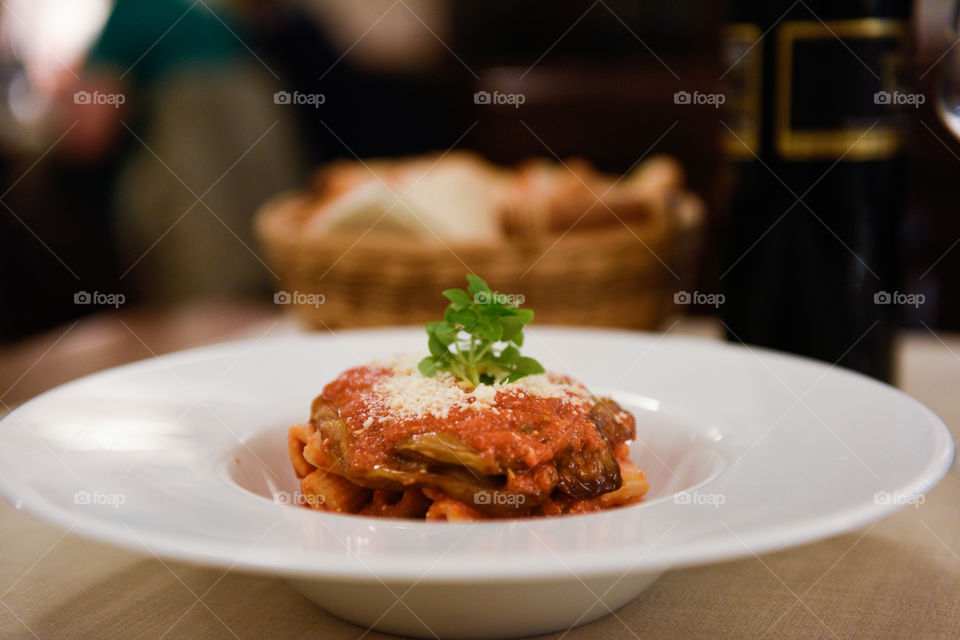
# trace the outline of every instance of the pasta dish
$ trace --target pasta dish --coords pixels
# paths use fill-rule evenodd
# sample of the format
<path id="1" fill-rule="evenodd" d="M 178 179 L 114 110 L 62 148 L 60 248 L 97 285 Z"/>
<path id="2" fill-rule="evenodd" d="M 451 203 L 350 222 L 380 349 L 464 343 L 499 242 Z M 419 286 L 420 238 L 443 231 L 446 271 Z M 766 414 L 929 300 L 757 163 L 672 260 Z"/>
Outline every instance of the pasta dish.
<path id="1" fill-rule="evenodd" d="M 288 433 L 289 452 L 305 503 L 317 510 L 378 516 L 456 521 L 585 513 L 639 502 L 649 487 L 645 476 L 629 459 L 628 442 L 635 437 L 635 418 L 611 399 L 593 396 L 587 388 L 569 376 L 544 372 L 537 362 L 506 351 L 502 332 L 494 331 L 500 351 L 487 366 L 471 351 L 453 355 L 460 332 L 471 327 L 457 322 L 451 343 L 438 346 L 431 337 L 431 356 L 422 360 L 400 356 L 349 369 L 328 384 L 312 404 L 309 423 L 293 426 Z M 459 359 L 471 367 L 454 365 Z M 507 306 L 507 311 L 526 311 Z"/>

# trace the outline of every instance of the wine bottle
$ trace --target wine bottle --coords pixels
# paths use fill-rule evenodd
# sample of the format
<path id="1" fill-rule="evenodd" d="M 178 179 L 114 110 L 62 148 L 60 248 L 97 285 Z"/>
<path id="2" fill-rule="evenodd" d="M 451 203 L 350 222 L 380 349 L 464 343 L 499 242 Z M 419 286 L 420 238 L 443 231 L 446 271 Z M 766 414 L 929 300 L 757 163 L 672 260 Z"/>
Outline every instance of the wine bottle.
<path id="1" fill-rule="evenodd" d="M 887 380 L 891 380 L 899 266 L 898 232 L 904 217 L 906 183 L 901 114 L 918 96 L 904 92 L 901 84 L 908 44 L 909 1 L 809 1 L 732 0 L 724 37 L 726 112 L 723 146 L 732 178 L 726 258 L 719 277 L 726 293 L 723 317 L 729 339 L 813 357 Z"/>

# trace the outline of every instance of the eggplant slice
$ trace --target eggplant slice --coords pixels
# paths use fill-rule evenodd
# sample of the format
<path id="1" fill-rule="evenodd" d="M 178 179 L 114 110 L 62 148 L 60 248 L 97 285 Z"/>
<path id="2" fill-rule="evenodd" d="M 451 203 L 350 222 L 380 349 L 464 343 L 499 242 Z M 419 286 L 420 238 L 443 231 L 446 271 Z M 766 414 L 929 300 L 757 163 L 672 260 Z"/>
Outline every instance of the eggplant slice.
<path id="1" fill-rule="evenodd" d="M 416 434 L 395 446 L 395 451 L 412 459 L 422 461 L 431 464 L 445 464 L 462 466 L 479 476 L 490 475 L 501 475 L 505 473 L 504 469 L 494 461 L 490 461 L 455 435 L 443 432 L 436 433 Z"/>
<path id="2" fill-rule="evenodd" d="M 620 468 L 611 445 L 607 442 L 605 448 L 591 452 L 568 452 L 558 457 L 557 468 L 559 479 L 556 489 L 574 498 L 587 499 L 618 489 L 623 485 Z"/>
<path id="3" fill-rule="evenodd" d="M 623 410 L 615 401 L 609 398 L 601 398 L 595 403 L 588 416 L 597 426 L 600 432 L 613 447 L 636 438 L 635 421 L 631 415 Z"/>

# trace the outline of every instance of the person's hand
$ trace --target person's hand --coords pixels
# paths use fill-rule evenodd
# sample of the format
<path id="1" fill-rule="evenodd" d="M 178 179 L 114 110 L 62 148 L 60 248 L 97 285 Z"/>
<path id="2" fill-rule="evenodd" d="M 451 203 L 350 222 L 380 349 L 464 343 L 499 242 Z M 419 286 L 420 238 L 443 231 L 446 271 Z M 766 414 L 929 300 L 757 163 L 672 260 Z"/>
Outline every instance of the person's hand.
<path id="1" fill-rule="evenodd" d="M 130 109 L 130 96 L 125 84 L 113 73 L 83 73 L 75 83 L 61 91 L 57 96 L 54 120 L 58 135 L 65 132 L 60 148 L 62 153 L 74 161 L 82 163 L 96 163 L 114 149 L 120 133 L 123 119 Z"/>

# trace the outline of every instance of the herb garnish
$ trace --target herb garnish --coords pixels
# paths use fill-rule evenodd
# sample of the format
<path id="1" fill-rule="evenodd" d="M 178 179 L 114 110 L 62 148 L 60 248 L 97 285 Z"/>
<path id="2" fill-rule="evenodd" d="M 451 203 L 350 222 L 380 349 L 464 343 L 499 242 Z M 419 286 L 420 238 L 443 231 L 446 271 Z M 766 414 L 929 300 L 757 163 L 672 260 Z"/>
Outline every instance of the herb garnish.
<path id="1" fill-rule="evenodd" d="M 523 343 L 523 327 L 533 321 L 533 310 L 518 308 L 517 302 L 512 298 L 493 292 L 485 281 L 472 274 L 467 274 L 468 290 L 453 288 L 442 293 L 450 302 L 445 311 L 443 321 L 427 323 L 428 344 L 431 355 L 420 361 L 418 367 L 423 376 L 432 377 L 439 371 L 448 371 L 463 381 L 473 385 L 512 382 L 528 375 L 545 372 L 543 366 L 533 358 L 521 356 L 519 349 Z"/>

